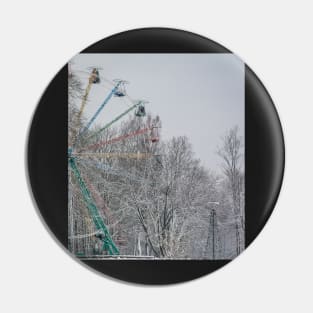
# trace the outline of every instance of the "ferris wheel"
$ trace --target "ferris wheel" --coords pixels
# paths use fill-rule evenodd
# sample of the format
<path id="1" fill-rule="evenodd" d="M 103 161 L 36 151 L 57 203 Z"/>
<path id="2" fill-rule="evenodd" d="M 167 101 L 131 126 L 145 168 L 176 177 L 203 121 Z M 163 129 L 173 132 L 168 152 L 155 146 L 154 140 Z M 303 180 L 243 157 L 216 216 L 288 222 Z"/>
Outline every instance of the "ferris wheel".
<path id="1" fill-rule="evenodd" d="M 77 113 L 73 116 L 74 122 L 74 132 L 69 139 L 68 156 L 69 171 L 74 178 L 79 188 L 80 193 L 90 218 L 93 224 L 93 231 L 85 234 L 71 234 L 71 239 L 79 239 L 87 237 L 92 237 L 102 244 L 96 247 L 97 253 L 115 256 L 120 254 L 119 246 L 124 243 L 122 238 L 114 238 L 106 222 L 111 219 L 111 213 L 109 208 L 89 178 L 87 174 L 82 174 L 82 167 L 87 168 L 96 168 L 97 170 L 116 175 L 135 181 L 139 179 L 133 173 L 129 173 L 123 169 L 112 168 L 107 162 L 103 162 L 103 160 L 115 158 L 142 160 L 150 158 L 154 156 L 152 152 L 122 152 L 118 151 L 114 152 L 103 152 L 101 148 L 120 142 L 124 142 L 131 139 L 140 136 L 145 135 L 153 145 L 159 141 L 158 127 L 159 129 L 159 118 L 152 119 L 148 116 L 144 127 L 106 139 L 98 140 L 104 132 L 121 121 L 123 117 L 133 113 L 135 118 L 142 119 L 147 115 L 146 108 L 148 101 L 142 100 L 134 100 L 127 94 L 126 85 L 130 82 L 120 79 L 108 80 L 100 74 L 102 69 L 96 66 L 92 66 L 84 70 L 73 71 L 69 66 L 69 80 L 74 75 L 80 73 L 79 77 L 86 77 L 87 85 L 83 93 Z M 109 122 L 104 125 L 100 125 L 96 130 L 91 130 L 101 114 L 103 114 L 104 109 L 113 97 L 127 100 L 127 109 L 115 117 Z M 95 84 L 103 88 L 104 98 L 96 110 L 86 123 L 81 121 L 87 104 L 91 89 Z"/>

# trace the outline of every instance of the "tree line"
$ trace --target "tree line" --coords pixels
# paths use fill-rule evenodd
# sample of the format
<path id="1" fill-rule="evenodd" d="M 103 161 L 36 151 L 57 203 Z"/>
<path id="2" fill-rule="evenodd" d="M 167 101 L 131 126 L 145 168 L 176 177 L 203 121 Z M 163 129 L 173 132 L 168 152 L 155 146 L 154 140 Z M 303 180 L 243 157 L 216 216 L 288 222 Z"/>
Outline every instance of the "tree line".
<path id="1" fill-rule="evenodd" d="M 80 152 L 75 157 L 82 176 L 102 217 L 105 222 L 114 241 L 118 247 L 121 255 L 130 256 L 164 258 L 219 259 L 232 259 L 244 249 L 244 168 L 243 141 L 239 134 L 239 128 L 235 126 L 225 132 L 216 151 L 221 161 L 221 169 L 218 174 L 205 167 L 193 152 L 192 144 L 186 136 L 174 137 L 168 140 L 162 139 L 162 118 L 148 113 L 146 117 L 138 117 L 131 114 L 120 122 L 89 139 L 86 139 L 96 133 L 101 125 L 90 130 L 78 143 L 75 149 Z M 75 254 L 85 256 L 106 255 L 96 234 L 96 230 L 87 208 L 76 178 L 69 167 L 69 249 Z M 82 95 L 80 81 L 72 75 L 69 79 L 69 114 L 68 127 L 69 143 L 73 142 L 78 131 L 87 123 L 83 116 L 77 120 L 78 110 Z M 150 130 L 137 136 L 117 141 L 111 140 L 146 128 Z M 85 148 L 102 141 L 110 143 L 94 147 L 90 150 Z"/>

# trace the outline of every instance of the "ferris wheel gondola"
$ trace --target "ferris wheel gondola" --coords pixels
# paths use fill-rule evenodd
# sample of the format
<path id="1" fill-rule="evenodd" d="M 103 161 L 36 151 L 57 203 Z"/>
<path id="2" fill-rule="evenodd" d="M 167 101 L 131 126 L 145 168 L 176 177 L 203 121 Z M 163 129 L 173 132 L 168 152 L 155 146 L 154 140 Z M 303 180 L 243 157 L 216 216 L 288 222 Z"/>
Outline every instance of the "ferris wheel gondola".
<path id="1" fill-rule="evenodd" d="M 114 96 L 117 97 L 122 97 L 126 96 L 126 89 L 125 85 L 129 83 L 128 82 L 124 80 L 118 79 L 114 79 L 113 81 L 114 83 L 119 85 L 117 89 L 114 93 Z"/>
<path id="2" fill-rule="evenodd" d="M 95 84 L 99 84 L 101 82 L 100 75 L 99 71 L 103 69 L 102 68 L 97 66 L 91 66 L 87 68 L 88 71 L 86 72 L 89 76 L 89 83 Z M 82 71 L 80 72 L 84 72 L 85 71 Z"/>
<path id="3" fill-rule="evenodd" d="M 146 114 L 145 108 L 144 104 L 139 104 L 135 112 L 135 115 L 138 117 L 144 117 Z"/>
<path id="4" fill-rule="evenodd" d="M 100 79 L 99 70 L 96 68 L 95 67 L 92 71 L 91 79 L 93 84 L 99 84 L 101 80 Z"/>
<path id="5" fill-rule="evenodd" d="M 159 134 L 160 122 L 159 116 L 155 116 L 157 117 L 153 119 L 152 120 L 150 114 L 147 119 L 147 124 L 150 129 L 151 129 L 150 136 L 150 140 L 152 143 L 156 143 L 159 142 Z"/>
<path id="6" fill-rule="evenodd" d="M 139 117 L 143 117 L 146 116 L 145 104 L 149 103 L 148 101 L 144 100 L 138 100 L 134 102 L 138 104 L 137 105 L 135 111 L 135 116 Z"/>

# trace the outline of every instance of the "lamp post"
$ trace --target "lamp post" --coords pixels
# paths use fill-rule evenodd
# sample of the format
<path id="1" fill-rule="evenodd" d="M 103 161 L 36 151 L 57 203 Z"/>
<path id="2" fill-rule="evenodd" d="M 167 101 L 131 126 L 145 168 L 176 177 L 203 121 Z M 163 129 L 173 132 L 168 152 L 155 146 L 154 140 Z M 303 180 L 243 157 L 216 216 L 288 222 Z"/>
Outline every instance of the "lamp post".
<path id="1" fill-rule="evenodd" d="M 216 236 L 215 232 L 216 218 L 216 210 L 214 209 L 209 208 L 210 212 L 209 221 L 209 225 L 211 225 L 212 227 L 212 259 L 215 259 L 216 257 L 215 245 Z M 220 205 L 220 203 L 216 201 L 211 201 L 213 202 L 208 202 L 208 204 Z M 209 227 L 208 237 L 207 244 L 207 248 L 209 243 L 210 237 L 210 226 Z"/>

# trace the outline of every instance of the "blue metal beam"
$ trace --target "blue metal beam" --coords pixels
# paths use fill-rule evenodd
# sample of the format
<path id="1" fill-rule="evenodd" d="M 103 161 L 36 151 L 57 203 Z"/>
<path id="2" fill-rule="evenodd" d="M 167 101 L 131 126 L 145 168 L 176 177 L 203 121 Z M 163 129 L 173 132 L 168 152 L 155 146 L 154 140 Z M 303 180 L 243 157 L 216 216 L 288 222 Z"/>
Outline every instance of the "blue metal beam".
<path id="1" fill-rule="evenodd" d="M 87 131 L 98 116 L 105 106 L 116 92 L 117 92 L 119 85 L 120 87 L 121 82 L 118 82 L 115 87 L 114 87 L 106 98 L 95 113 L 83 129 L 80 131 L 76 141 L 77 142 L 80 137 Z"/>

